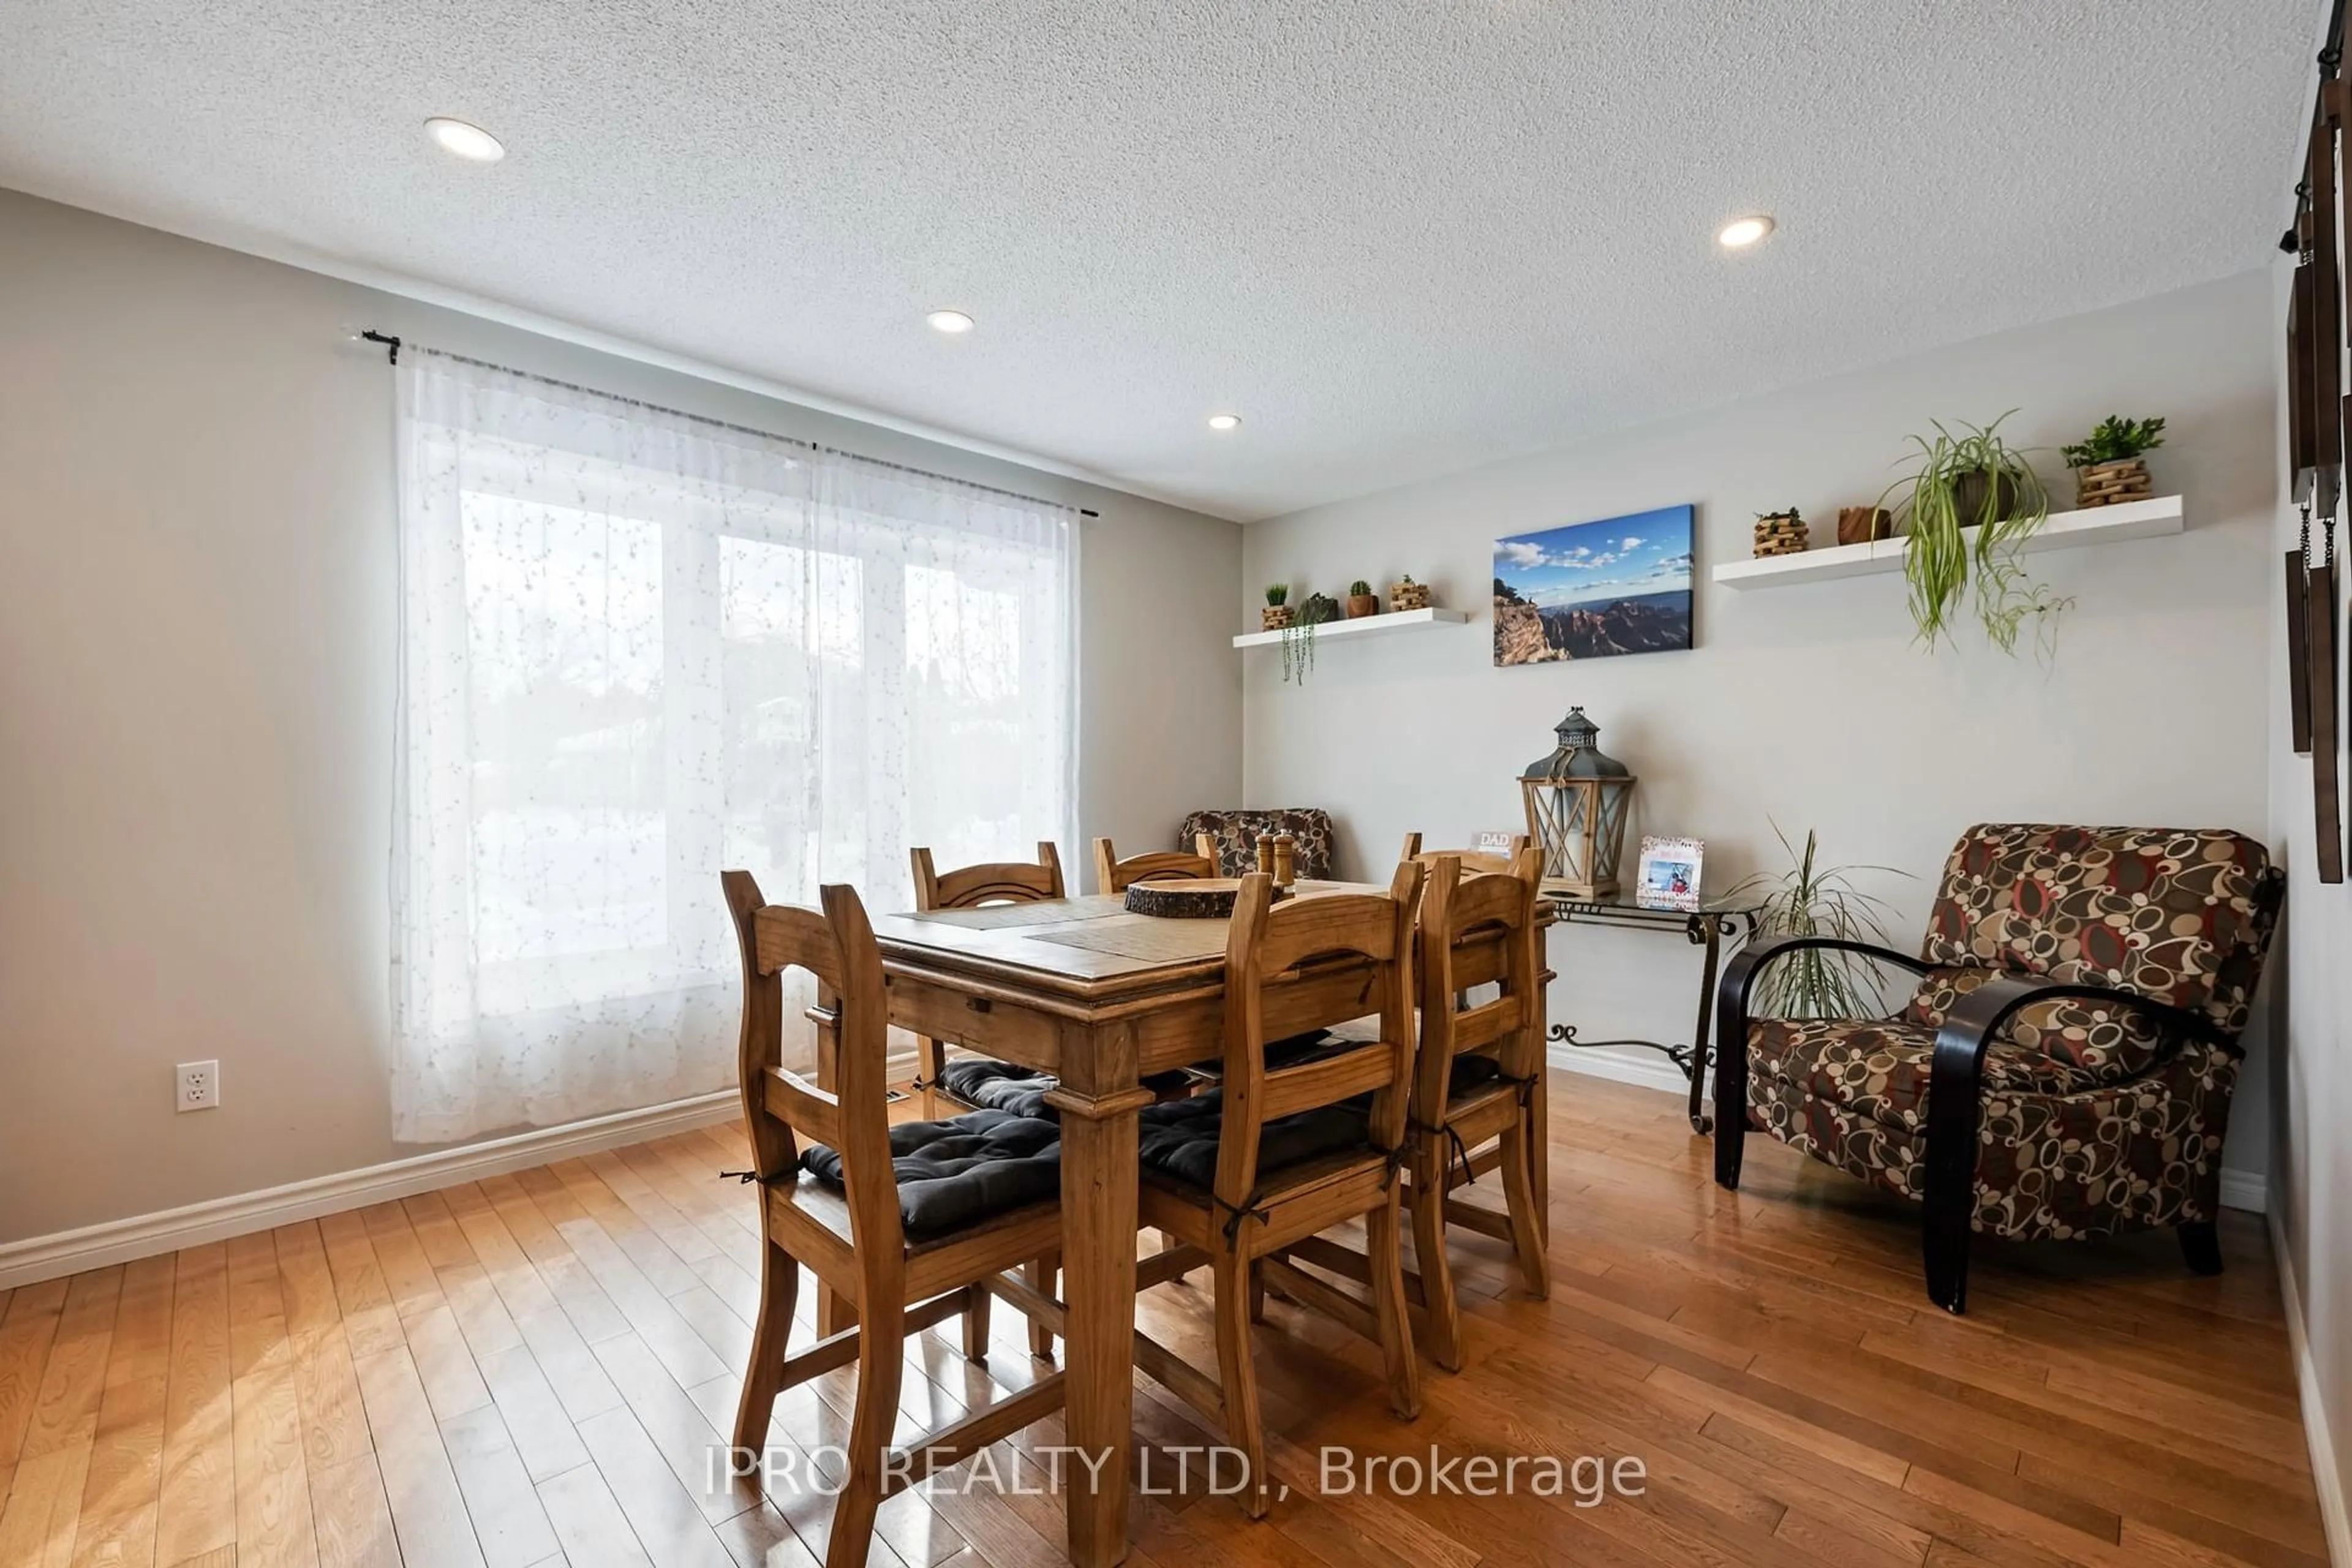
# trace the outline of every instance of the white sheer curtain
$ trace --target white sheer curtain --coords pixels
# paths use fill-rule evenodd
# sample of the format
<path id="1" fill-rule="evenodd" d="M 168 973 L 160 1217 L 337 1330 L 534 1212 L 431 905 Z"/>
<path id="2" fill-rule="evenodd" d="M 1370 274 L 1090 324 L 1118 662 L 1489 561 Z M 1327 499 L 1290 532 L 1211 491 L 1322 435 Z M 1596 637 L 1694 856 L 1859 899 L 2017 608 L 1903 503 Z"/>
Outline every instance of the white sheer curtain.
<path id="1" fill-rule="evenodd" d="M 723 866 L 751 868 L 772 900 L 812 900 L 820 881 L 854 882 L 874 910 L 909 908 L 908 845 L 930 844 L 942 863 L 1027 857 L 1039 838 L 1070 839 L 1074 793 L 1074 511 L 652 408 L 410 347 L 397 374 L 403 617 L 392 914 L 395 1135 L 404 1142 L 447 1141 L 518 1124 L 546 1125 L 723 1088 L 733 1079 L 740 970 L 717 877 Z"/>

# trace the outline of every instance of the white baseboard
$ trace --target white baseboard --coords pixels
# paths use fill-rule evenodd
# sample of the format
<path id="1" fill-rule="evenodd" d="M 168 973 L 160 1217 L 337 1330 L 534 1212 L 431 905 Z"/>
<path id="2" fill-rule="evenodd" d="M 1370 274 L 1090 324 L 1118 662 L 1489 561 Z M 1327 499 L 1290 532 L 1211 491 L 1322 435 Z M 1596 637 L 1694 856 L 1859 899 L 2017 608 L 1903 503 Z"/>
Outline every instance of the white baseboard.
<path id="1" fill-rule="evenodd" d="M 2352 1568 L 2352 1513 L 2347 1513 L 2347 1502 L 2316 1369 L 2306 1333 L 2305 1316 L 2280 1215 L 2271 1214 L 2268 1224 L 2277 1265 L 2291 1353 L 2297 1374 L 2299 1402 L 2317 1498 L 2331 1563 L 2341 1568 Z"/>
<path id="2" fill-rule="evenodd" d="M 0 1244 L 0 1289 L 11 1288 L 236 1237 L 446 1186 L 645 1141 L 730 1120 L 740 1113 L 740 1094 L 732 1089 L 519 1134 L 43 1237 Z"/>
<path id="3" fill-rule="evenodd" d="M 2260 1173 L 2225 1167 L 2219 1173 L 2219 1200 L 2223 1206 L 2261 1214 L 2267 1212 L 2267 1178 Z"/>
<path id="4" fill-rule="evenodd" d="M 1663 1054 L 1633 1047 L 1622 1056 L 1611 1047 L 1579 1047 L 1555 1042 L 1548 1047 L 1548 1060 L 1551 1067 L 1616 1081 L 1661 1090 L 1686 1099 L 1689 1079 Z"/>

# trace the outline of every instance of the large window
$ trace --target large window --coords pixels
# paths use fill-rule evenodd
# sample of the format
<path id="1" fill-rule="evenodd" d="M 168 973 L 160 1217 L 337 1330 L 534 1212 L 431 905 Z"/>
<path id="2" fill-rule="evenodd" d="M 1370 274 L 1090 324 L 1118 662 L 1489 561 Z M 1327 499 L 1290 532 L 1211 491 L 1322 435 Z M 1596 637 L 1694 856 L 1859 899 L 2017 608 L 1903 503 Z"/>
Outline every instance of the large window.
<path id="1" fill-rule="evenodd" d="M 774 900 L 813 900 L 819 882 L 851 881 L 877 910 L 907 907 L 908 846 L 929 844 L 942 863 L 1022 857 L 1071 828 L 1073 514 L 1063 510 L 412 349 L 401 379 L 402 700 L 393 916 L 396 1134 L 433 1142 L 649 1104 L 724 1086 L 731 1076 L 740 983 L 717 872 L 746 867 Z"/>

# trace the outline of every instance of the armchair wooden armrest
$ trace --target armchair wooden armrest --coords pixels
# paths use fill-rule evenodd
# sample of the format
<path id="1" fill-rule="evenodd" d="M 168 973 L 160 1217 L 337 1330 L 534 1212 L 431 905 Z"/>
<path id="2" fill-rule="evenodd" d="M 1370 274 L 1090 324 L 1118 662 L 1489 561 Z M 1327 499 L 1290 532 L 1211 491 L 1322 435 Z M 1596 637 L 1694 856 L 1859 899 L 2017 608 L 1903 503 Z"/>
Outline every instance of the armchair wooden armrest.
<path id="1" fill-rule="evenodd" d="M 1878 945 L 1843 938 L 1814 935 L 1773 937 L 1748 944 L 1730 958 L 1718 986 L 1718 1016 L 1727 1022 L 1734 1010 L 1742 1016 L 1742 1042 L 1748 998 L 1759 972 L 1776 960 L 1805 949 L 1826 949 L 1854 952 L 1876 962 L 1889 963 L 1923 976 L 1933 967 L 1917 956 Z M 1726 1037 L 1718 1037 L 1719 1047 Z"/>
<path id="2" fill-rule="evenodd" d="M 1958 999 L 1938 1031 L 1933 1054 L 1926 1123 L 1923 1243 L 1929 1295 L 1940 1306 L 1956 1314 L 1965 1310 L 1968 1252 L 1975 1204 L 1975 1177 L 1985 1055 L 2013 1016 L 2030 1005 L 2069 998 L 2093 1000 L 2137 1012 L 2160 1026 L 2165 1045 L 2143 1074 L 2163 1065 L 2189 1039 L 2200 1040 L 2234 1056 L 2242 1053 L 2208 1017 L 2138 994 L 2096 984 L 2060 982 L 2042 977 L 2009 975 L 1987 983 Z"/>
<path id="3" fill-rule="evenodd" d="M 1743 1152 L 1743 1132 L 1747 1125 L 1748 1050 L 1750 995 L 1760 972 L 1773 962 L 1806 949 L 1851 952 L 1924 975 L 1933 967 L 1918 957 L 1878 945 L 1839 937 L 1798 935 L 1771 938 L 1748 944 L 1731 957 L 1718 984 L 1717 1004 L 1715 1156 L 1717 1182 L 1727 1189 L 1737 1189 Z"/>

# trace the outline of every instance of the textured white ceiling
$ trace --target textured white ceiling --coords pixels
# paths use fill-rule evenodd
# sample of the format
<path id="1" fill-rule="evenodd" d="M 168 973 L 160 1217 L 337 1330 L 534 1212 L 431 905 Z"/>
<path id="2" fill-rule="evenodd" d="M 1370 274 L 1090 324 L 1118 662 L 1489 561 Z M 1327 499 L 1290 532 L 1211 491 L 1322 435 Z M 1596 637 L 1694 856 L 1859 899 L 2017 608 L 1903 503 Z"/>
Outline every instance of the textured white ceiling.
<path id="1" fill-rule="evenodd" d="M 2280 227 L 2316 0 L 1589 0 L 1224 1 L 652 0 L 586 5 L 510 0 L 0 0 L 0 184 L 235 244 L 306 247 L 1088 469 L 1235 518 L 1265 516 L 2263 264 Z M 487 169 L 451 161 L 419 129 L 432 113 L 471 118 L 506 140 L 509 159 Z M 1756 209 L 1779 215 L 1780 232 L 1751 254 L 1723 254 L 1710 237 L 1725 218 Z M 979 318 L 968 339 L 940 337 L 920 318 L 949 303 Z M 1232 437 L 1204 428 L 1217 409 L 1245 416 Z"/>

